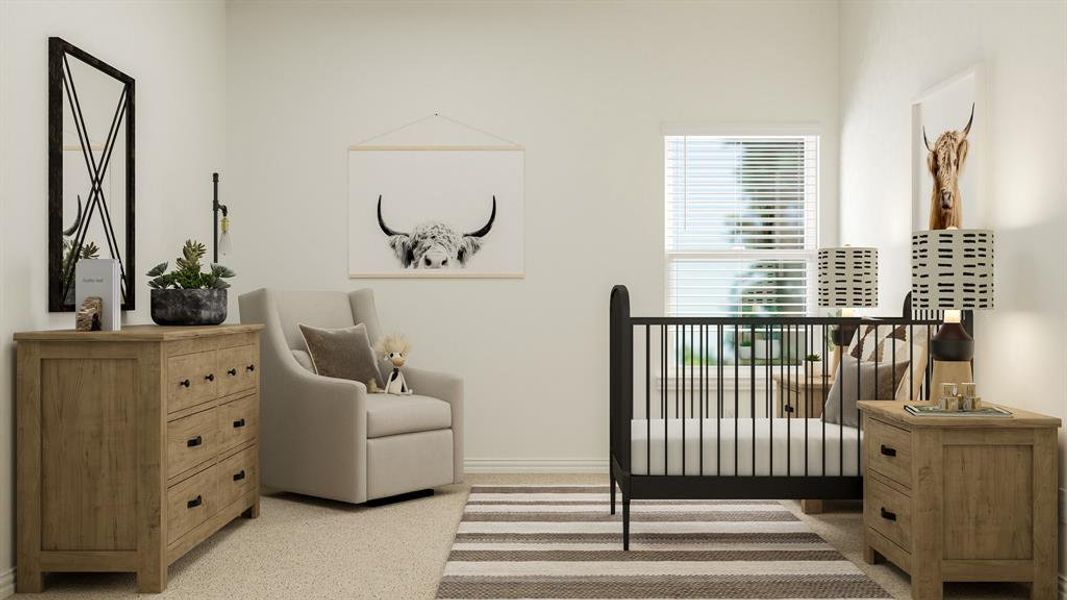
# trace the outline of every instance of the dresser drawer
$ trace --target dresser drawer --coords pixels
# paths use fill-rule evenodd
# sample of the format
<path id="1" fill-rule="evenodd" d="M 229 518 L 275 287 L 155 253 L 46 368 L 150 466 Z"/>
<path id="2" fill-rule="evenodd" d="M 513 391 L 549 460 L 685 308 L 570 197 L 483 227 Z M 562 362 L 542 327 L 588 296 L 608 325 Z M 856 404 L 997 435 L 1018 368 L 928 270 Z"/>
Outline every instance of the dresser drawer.
<path id="1" fill-rule="evenodd" d="M 223 396 L 246 390 L 255 389 L 258 380 L 259 358 L 258 345 L 245 345 L 218 350 L 218 362 L 220 374 L 219 385 L 219 394 Z"/>
<path id="2" fill-rule="evenodd" d="M 223 508 L 236 501 L 248 492 L 258 487 L 258 446 L 253 446 L 220 462 L 216 468 L 218 480 L 219 499 L 219 508 Z"/>
<path id="3" fill-rule="evenodd" d="M 877 531 L 910 553 L 912 536 L 911 525 L 911 498 L 881 481 L 875 476 L 868 475 L 865 482 L 864 515 L 865 525 Z"/>
<path id="4" fill-rule="evenodd" d="M 866 458 L 868 467 L 897 482 L 909 488 L 912 487 L 911 433 L 906 430 L 890 425 L 878 420 L 869 418 L 866 422 L 867 428 L 865 432 L 866 439 L 864 443 L 866 450 Z"/>
<path id="5" fill-rule="evenodd" d="M 167 411 L 171 413 L 209 401 L 216 397 L 219 377 L 216 371 L 216 351 L 210 351 L 168 358 L 166 371 Z"/>
<path id="6" fill-rule="evenodd" d="M 168 490 L 167 499 L 168 544 L 173 543 L 197 526 L 203 523 L 218 510 L 217 465 L 203 471 L 192 477 L 175 485 Z"/>
<path id="7" fill-rule="evenodd" d="M 257 437 L 258 423 L 258 395 L 253 394 L 222 405 L 218 409 L 217 427 L 220 439 L 220 449 L 224 451 L 254 439 Z"/>
<path id="8" fill-rule="evenodd" d="M 215 457 L 219 447 L 220 434 L 217 427 L 218 409 L 214 408 L 172 421 L 167 424 L 167 478 L 169 479 L 195 466 Z"/>

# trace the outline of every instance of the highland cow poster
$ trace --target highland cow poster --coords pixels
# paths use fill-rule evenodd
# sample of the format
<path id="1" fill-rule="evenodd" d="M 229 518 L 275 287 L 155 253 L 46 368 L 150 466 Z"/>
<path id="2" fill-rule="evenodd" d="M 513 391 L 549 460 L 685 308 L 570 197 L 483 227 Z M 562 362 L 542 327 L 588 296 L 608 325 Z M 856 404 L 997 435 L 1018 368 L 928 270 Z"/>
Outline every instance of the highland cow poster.
<path id="1" fill-rule="evenodd" d="M 349 276 L 353 278 L 370 277 L 522 277 L 524 272 L 523 187 L 524 151 L 517 147 L 369 147 L 353 147 L 348 152 Z"/>
<path id="2" fill-rule="evenodd" d="M 911 106 L 912 225 L 914 230 L 987 227 L 989 222 L 984 196 L 984 158 L 987 141 L 987 124 L 989 115 L 984 97 L 984 82 L 982 65 L 975 66 L 942 82 L 923 93 Z"/>

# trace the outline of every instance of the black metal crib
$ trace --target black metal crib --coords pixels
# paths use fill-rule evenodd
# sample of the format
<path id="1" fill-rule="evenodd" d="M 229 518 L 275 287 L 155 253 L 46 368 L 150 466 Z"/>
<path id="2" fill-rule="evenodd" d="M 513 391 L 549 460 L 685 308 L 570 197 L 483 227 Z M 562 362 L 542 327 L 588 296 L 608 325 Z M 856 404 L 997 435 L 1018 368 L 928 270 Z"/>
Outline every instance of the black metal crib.
<path id="1" fill-rule="evenodd" d="M 839 370 L 855 366 L 856 397 L 862 397 L 865 377 L 872 377 L 871 367 L 842 353 L 836 360 L 806 361 L 816 353 L 825 359 L 837 344 L 846 347 L 852 338 L 873 331 L 872 343 L 879 341 L 879 332 L 892 331 L 908 340 L 904 347 L 893 339 L 874 351 L 873 384 L 877 391 L 879 371 L 890 371 L 889 389 L 912 398 L 928 397 L 931 363 L 925 349 L 942 315 L 933 311 L 911 311 L 909 299 L 905 299 L 903 315 L 896 317 L 631 317 L 628 289 L 617 284 L 610 295 L 610 443 L 611 514 L 616 513 L 616 483 L 622 492 L 623 549 L 629 550 L 631 499 L 856 499 L 862 497 L 859 414 L 852 415 L 855 426 L 845 430 L 844 380 L 838 387 L 838 408 L 840 424 L 792 416 L 790 410 L 809 415 L 820 405 L 815 380 L 830 381 Z M 791 378 L 796 396 L 790 402 L 772 398 L 774 379 Z M 964 324 L 972 330 L 969 314 Z"/>

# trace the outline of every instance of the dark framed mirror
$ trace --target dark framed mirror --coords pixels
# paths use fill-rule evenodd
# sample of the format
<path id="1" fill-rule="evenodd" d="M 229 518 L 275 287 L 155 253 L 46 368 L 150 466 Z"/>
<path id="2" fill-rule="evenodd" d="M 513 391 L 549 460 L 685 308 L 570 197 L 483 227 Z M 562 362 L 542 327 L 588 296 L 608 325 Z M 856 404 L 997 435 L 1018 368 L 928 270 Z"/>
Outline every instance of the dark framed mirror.
<path id="1" fill-rule="evenodd" d="M 49 310 L 53 312 L 75 311 L 74 267 L 77 261 L 86 258 L 113 258 L 118 260 L 123 311 L 135 309 L 134 277 L 135 269 L 135 148 L 134 107 L 135 79 L 60 38 L 50 37 L 49 45 Z"/>

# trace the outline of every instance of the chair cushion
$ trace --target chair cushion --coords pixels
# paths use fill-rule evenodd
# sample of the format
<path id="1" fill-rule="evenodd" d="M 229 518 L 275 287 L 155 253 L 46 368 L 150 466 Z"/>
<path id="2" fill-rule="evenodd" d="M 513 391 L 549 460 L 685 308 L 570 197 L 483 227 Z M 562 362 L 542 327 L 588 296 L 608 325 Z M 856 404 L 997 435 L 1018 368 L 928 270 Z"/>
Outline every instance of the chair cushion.
<path id="1" fill-rule="evenodd" d="M 451 407 L 447 402 L 431 397 L 418 395 L 368 394 L 366 398 L 367 428 L 367 438 L 376 438 L 400 434 L 447 429 L 452 426 Z"/>

